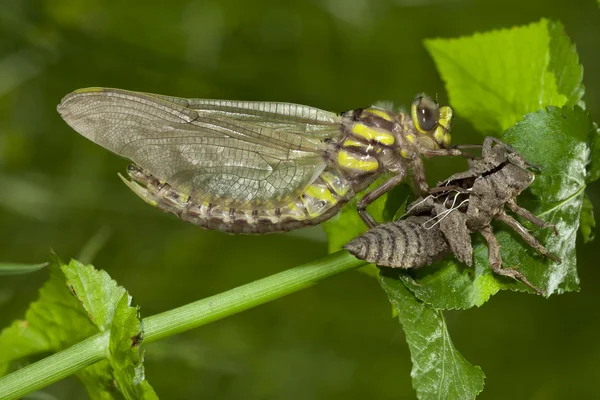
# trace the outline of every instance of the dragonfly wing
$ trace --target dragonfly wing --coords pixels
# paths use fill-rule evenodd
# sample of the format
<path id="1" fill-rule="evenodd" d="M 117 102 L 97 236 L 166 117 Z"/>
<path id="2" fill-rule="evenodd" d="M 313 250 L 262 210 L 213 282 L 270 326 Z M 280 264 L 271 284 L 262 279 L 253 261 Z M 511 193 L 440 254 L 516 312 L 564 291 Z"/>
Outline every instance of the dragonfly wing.
<path id="1" fill-rule="evenodd" d="M 323 140 L 338 135 L 340 121 L 338 115 L 309 107 L 285 103 L 224 101 L 218 100 L 192 100 L 113 89 L 91 88 L 77 91 L 66 96 L 58 107 L 60 114 L 73 129 L 94 142 L 120 155 L 128 158 L 157 177 L 198 202 L 209 202 L 233 208 L 270 208 L 286 205 L 313 182 L 326 165 L 323 155 L 327 147 Z"/>

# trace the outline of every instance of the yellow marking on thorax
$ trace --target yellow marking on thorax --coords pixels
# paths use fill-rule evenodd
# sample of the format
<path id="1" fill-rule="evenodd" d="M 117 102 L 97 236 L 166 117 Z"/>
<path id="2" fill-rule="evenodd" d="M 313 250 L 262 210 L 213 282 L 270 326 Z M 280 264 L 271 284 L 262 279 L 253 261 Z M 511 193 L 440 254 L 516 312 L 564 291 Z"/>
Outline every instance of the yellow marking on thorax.
<path id="1" fill-rule="evenodd" d="M 380 109 L 374 108 L 370 108 L 363 110 L 363 112 L 367 112 L 378 116 L 386 120 L 391 122 L 392 120 L 388 112 L 385 111 Z"/>
<path id="2" fill-rule="evenodd" d="M 351 139 L 347 139 L 343 142 L 343 146 L 346 147 L 366 147 L 368 146 L 364 143 Z"/>
<path id="3" fill-rule="evenodd" d="M 376 158 L 371 156 L 361 155 L 355 155 L 341 149 L 338 153 L 338 157 L 337 161 L 340 166 L 344 168 L 360 171 L 369 172 L 375 171 L 379 168 L 379 164 Z"/>
<path id="4" fill-rule="evenodd" d="M 360 123 L 356 123 L 353 127 L 351 132 L 352 134 L 367 139 L 365 140 L 373 141 L 385 145 L 393 145 L 395 141 L 394 136 L 390 133 L 386 131 L 375 128 L 372 128 Z"/>

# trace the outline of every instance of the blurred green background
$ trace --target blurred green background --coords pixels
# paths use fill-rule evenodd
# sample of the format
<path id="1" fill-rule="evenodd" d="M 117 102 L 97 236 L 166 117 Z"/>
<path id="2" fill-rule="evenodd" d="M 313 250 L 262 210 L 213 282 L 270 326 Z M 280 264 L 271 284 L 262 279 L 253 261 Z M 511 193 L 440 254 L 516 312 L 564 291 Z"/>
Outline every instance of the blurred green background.
<path id="1" fill-rule="evenodd" d="M 585 72 L 586 102 L 596 122 L 600 114 L 600 12 L 597 1 L 449 0 L 197 1 L 3 0 L 0 4 L 0 261 L 35 263 L 45 260 L 51 246 L 62 258 L 79 257 L 88 242 L 105 242 L 92 261 L 130 291 L 146 317 L 324 256 L 328 248 L 320 226 L 292 233 L 263 236 L 234 236 L 201 230 L 145 205 L 116 177 L 128 163 L 76 134 L 61 120 L 55 109 L 62 96 L 75 89 L 90 86 L 107 86 L 186 97 L 287 101 L 338 111 L 367 106 L 380 99 L 409 104 L 416 93 L 438 94 L 443 104 L 447 100 L 443 85 L 422 43 L 423 38 L 456 36 L 532 22 L 544 17 L 560 20 L 577 47 Z M 374 280 L 360 273 L 346 273 L 305 291 L 147 347 L 146 376 L 162 398 L 271 399 L 382 399 L 415 398 L 410 379 L 410 358 L 400 325 L 393 319 L 387 298 Z M 577 246 L 582 292 L 547 299 L 518 293 L 501 293 L 479 309 L 446 314 L 455 344 L 468 360 L 482 367 L 488 378 L 481 399 L 539 399 L 598 398 L 600 301 L 597 243 Z M 0 326 L 22 316 L 47 276 L 46 272 L 0 279 Z M 58 398 L 85 398 L 85 391 L 73 377 L 44 390 Z M 455 143 L 479 143 L 483 137 L 457 115 L 453 130 Z M 427 165 L 431 183 L 464 166 L 459 161 L 434 160 Z M 587 191 L 600 211 L 600 185 L 592 185 Z"/>

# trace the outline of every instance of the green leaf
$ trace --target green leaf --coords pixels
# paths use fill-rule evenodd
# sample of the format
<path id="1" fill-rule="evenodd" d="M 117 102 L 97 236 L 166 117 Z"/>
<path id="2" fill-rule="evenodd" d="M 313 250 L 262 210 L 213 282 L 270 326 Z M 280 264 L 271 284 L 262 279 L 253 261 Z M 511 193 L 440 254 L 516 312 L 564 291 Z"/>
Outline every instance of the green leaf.
<path id="1" fill-rule="evenodd" d="M 73 292 L 89 315 L 90 319 L 101 332 L 110 331 L 110 336 L 108 364 L 119 389 L 126 399 L 153 399 L 158 398 L 149 384 L 144 378 L 143 357 L 143 352 L 140 346 L 143 335 L 137 307 L 131 307 L 131 298 L 125 289 L 117 284 L 105 271 L 95 270 L 92 265 L 84 265 L 73 259 L 69 264 L 61 267 Z M 102 371 L 102 376 L 106 376 L 106 371 Z"/>
<path id="2" fill-rule="evenodd" d="M 96 271 L 91 265 L 85 266 L 74 260 L 66 265 L 53 256 L 50 268 L 50 278 L 41 289 L 39 299 L 31 304 L 26 313 L 26 320 L 16 321 L 0 333 L 0 373 L 4 374 L 14 361 L 37 354 L 49 352 L 57 352 L 101 331 L 110 331 L 110 352 L 107 359 L 78 372 L 77 376 L 84 383 L 91 399 L 117 399 L 119 390 L 129 399 L 147 398 L 152 399 L 157 397 L 145 379 L 142 362 L 143 354 L 140 348 L 142 334 L 140 321 L 137 317 L 137 308 L 129 306 L 130 298 L 124 288 L 118 286 L 104 271 Z"/>
<path id="3" fill-rule="evenodd" d="M 592 128 L 587 112 L 576 106 L 562 109 L 551 107 L 544 111 L 530 114 L 503 135 L 502 140 L 512 145 L 530 162 L 541 167 L 542 171 L 528 190 L 517 199 L 518 203 L 527 208 L 544 220 L 556 225 L 559 235 L 554 237 L 551 230 L 541 230 L 532 227 L 534 236 L 553 253 L 563 259 L 561 264 L 545 259 L 525 243 L 513 232 L 501 224 L 493 224 L 500 245 L 504 267 L 517 267 L 534 285 L 547 290 L 547 295 L 577 290 L 579 281 L 576 269 L 575 243 L 585 186 L 585 168 L 589 154 L 586 138 Z M 474 268 L 469 268 L 450 258 L 415 271 L 403 272 L 397 271 L 392 274 L 401 281 L 421 300 L 439 309 L 464 309 L 481 305 L 501 289 L 532 291 L 519 282 L 492 274 L 487 257 L 487 247 L 479 234 L 473 234 Z"/>
<path id="4" fill-rule="evenodd" d="M 574 47 L 564 33 L 560 23 L 543 19 L 539 22 L 525 26 L 482 33 L 456 39 L 430 39 L 425 41 L 425 45 L 433 58 L 446 85 L 451 103 L 458 115 L 467 119 L 480 131 L 499 134 L 522 119 L 524 115 L 550 105 L 559 106 L 580 104 L 584 89 L 582 83 L 583 70 Z"/>
<path id="5" fill-rule="evenodd" d="M 106 331 L 110 329 L 117 305 L 126 290 L 118 285 L 105 271 L 99 270 L 95 270 L 92 265 L 85 266 L 76 260 L 72 260 L 68 265 L 63 264 L 61 268 L 66 278 L 72 292 L 79 300 L 94 324 L 101 331 Z"/>
<path id="6" fill-rule="evenodd" d="M 590 136 L 590 146 L 592 150 L 591 158 L 590 163 L 588 170 L 587 182 L 590 183 L 595 181 L 600 178 L 600 129 L 596 123 L 594 123 L 592 132 Z"/>
<path id="7" fill-rule="evenodd" d="M 419 399 L 474 399 L 483 389 L 485 376 L 480 368 L 469 363 L 455 348 L 451 340 L 442 311 L 433 308 L 416 299 L 414 295 L 397 279 L 382 277 L 381 284 L 395 308 L 406 335 L 406 339 L 411 353 L 413 386 Z"/>
<path id="8" fill-rule="evenodd" d="M 593 231 L 596 226 L 596 221 L 594 218 L 594 207 L 587 193 L 583 198 L 583 204 L 581 210 L 581 214 L 579 217 L 579 228 L 583 237 L 583 243 L 591 242 L 595 236 Z"/>
<path id="9" fill-rule="evenodd" d="M 547 23 L 548 34 L 550 41 L 548 56 L 549 56 L 548 71 L 553 74 L 556 81 L 558 94 L 559 93 L 567 98 L 565 104 L 553 103 L 546 104 L 561 107 L 578 105 L 582 108 L 586 108 L 582 100 L 585 90 L 583 83 L 583 67 L 579 62 L 579 57 L 575 46 L 570 40 L 564 29 L 564 26 L 559 22 L 542 20 L 540 23 Z M 536 109 L 526 111 L 535 111 Z"/>
<path id="10" fill-rule="evenodd" d="M 562 259 L 562 264 L 546 263 L 539 257 L 530 257 L 536 253 L 523 246 L 517 246 L 511 262 L 515 265 L 525 259 L 521 269 L 532 281 L 546 287 L 548 294 L 579 290 L 579 279 L 577 275 L 575 245 L 584 196 L 586 171 L 590 153 L 588 138 L 593 127 L 587 112 L 576 106 L 574 108 L 566 107 L 562 109 L 550 106 L 547 110 L 528 115 L 525 120 L 506 132 L 504 138 L 515 146 L 528 161 L 541 167 L 542 172 L 531 186 L 531 192 L 537 199 L 529 204 L 523 203 L 541 218 L 556 225 L 559 235 L 554 237 L 550 230 L 541 231 L 537 236 L 542 243 L 546 243 L 548 249 Z M 544 132 L 540 140 L 540 132 Z"/>
<path id="11" fill-rule="evenodd" d="M 500 290 L 508 288 L 506 280 L 500 281 L 493 273 L 489 266 L 487 255 L 487 248 L 480 238 L 474 236 L 473 249 L 474 267 L 470 268 L 452 259 L 446 259 L 415 271 L 394 271 L 389 273 L 389 277 L 395 277 L 403 282 L 405 286 L 413 292 L 418 299 L 439 309 L 466 309 L 484 304 L 489 298 Z"/>
<path id="12" fill-rule="evenodd" d="M 0 348 L 4 350 L 0 351 L 0 375 L 4 375 L 10 366 L 10 363 L 23 358 L 42 353 L 59 351 L 98 332 L 89 320 L 84 310 L 80 307 L 79 303 L 69 292 L 65 284 L 64 277 L 60 270 L 58 259 L 53 259 L 49 267 L 50 277 L 40 290 L 39 300 L 31 303 L 25 315 L 25 320 L 18 320 L 14 322 L 0 333 Z"/>
<path id="13" fill-rule="evenodd" d="M 49 263 L 31 264 L 4 263 L 0 263 L 0 276 L 25 274 L 37 271 L 46 267 Z"/>
<path id="14" fill-rule="evenodd" d="M 91 400 L 110 400 L 120 398 L 119 391 L 115 383 L 108 360 L 102 360 L 80 371 L 76 375 L 78 378 L 84 385 Z"/>
<path id="15" fill-rule="evenodd" d="M 583 237 L 584 243 L 588 242 L 593 241 L 595 236 L 593 231 L 596 225 L 594 217 L 593 209 L 593 205 L 587 194 L 583 198 L 582 210 L 580 216 L 580 231 Z"/>
<path id="16" fill-rule="evenodd" d="M 120 388 L 126 399 L 158 399 L 158 397 L 144 376 L 143 356 L 143 352 L 140 347 L 143 337 L 143 331 L 138 308 L 130 307 L 131 299 L 127 293 L 124 293 L 116 308 L 112 323 L 110 341 L 109 345 L 111 356 L 109 360 L 113 370 L 115 378 Z"/>

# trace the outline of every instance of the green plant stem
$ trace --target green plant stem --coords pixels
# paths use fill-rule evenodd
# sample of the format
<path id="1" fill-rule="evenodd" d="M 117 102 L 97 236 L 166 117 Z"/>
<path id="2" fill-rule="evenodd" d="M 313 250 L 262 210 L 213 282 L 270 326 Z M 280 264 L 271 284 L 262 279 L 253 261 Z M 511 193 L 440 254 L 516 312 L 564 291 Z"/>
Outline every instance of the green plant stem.
<path id="1" fill-rule="evenodd" d="M 12 373 L 0 379 L 0 399 L 16 399 L 40 389 L 50 384 L 67 377 L 81 369 L 93 364 L 103 359 L 108 351 L 110 332 L 102 332 L 80 342 L 68 348 Z"/>
<path id="2" fill-rule="evenodd" d="M 310 286 L 326 278 L 365 264 L 365 262 L 357 259 L 345 252 L 337 252 L 316 261 L 240 286 L 236 288 L 186 305 L 163 313 L 148 317 L 143 320 L 144 328 L 144 341 L 150 342 L 197 327 L 284 296 Z"/>
<path id="3" fill-rule="evenodd" d="M 295 292 L 315 284 L 324 279 L 362 266 L 365 262 L 355 258 L 345 251 L 341 251 L 312 262 L 183 306 L 160 314 L 143 319 L 144 333 L 144 342 L 150 342 L 201 326 Z M 107 353 L 109 342 L 109 332 L 104 332 L 93 336 L 64 350 L 10 374 L 0 379 L 0 399 L 16 399 L 66 377 L 103 359 Z"/>

